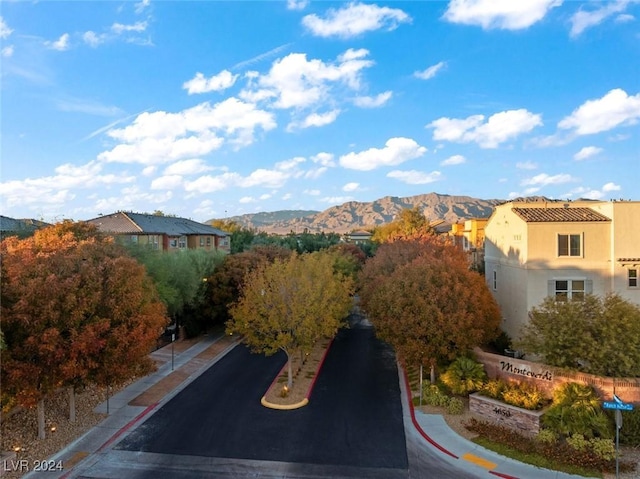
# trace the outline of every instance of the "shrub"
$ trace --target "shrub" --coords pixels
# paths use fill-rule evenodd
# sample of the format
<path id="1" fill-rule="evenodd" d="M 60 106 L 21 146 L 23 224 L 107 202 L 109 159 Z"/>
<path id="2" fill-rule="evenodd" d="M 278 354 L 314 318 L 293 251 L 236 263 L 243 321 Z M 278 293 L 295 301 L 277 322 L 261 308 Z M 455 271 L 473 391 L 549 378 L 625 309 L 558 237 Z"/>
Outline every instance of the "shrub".
<path id="1" fill-rule="evenodd" d="M 620 444 L 636 447 L 640 447 L 640 408 L 637 408 L 631 411 L 626 411 L 622 412 L 623 422 L 624 426 L 619 431 L 620 437 L 619 435 Z M 614 411 L 607 411 L 607 415 L 610 419 L 611 424 L 615 424 Z"/>
<path id="2" fill-rule="evenodd" d="M 593 438 L 589 440 L 589 447 L 596 455 L 604 460 L 610 461 L 615 459 L 616 455 L 615 445 L 613 441 L 609 439 L 597 438 Z"/>
<path id="3" fill-rule="evenodd" d="M 606 415 L 601 411 L 599 399 L 592 387 L 577 383 L 566 383 L 555 390 L 553 404 L 542 418 L 543 424 L 557 433 L 566 437 L 582 434 L 585 438 L 600 437 L 611 438 L 613 434 L 611 424 Z"/>
<path id="4" fill-rule="evenodd" d="M 535 453 L 557 463 L 600 471 L 611 471 L 615 469 L 615 451 L 612 459 L 610 445 L 611 441 L 598 440 L 587 440 L 574 437 L 572 443 L 583 449 L 577 449 L 568 442 L 572 439 L 554 441 L 542 440 L 526 437 L 514 431 L 502 426 L 472 418 L 464 424 L 466 428 L 493 442 L 505 445 L 515 450 L 526 453 Z M 626 461 L 620 461 L 620 471 L 633 471 L 635 465 Z"/>
<path id="5" fill-rule="evenodd" d="M 472 392 L 479 390 L 482 386 L 487 377 L 483 364 L 479 363 L 468 357 L 461 356 L 456 359 L 449 367 L 446 372 L 442 374 L 441 379 L 444 384 L 450 389 L 453 394 L 462 395 L 467 395 Z"/>
<path id="6" fill-rule="evenodd" d="M 488 343 L 488 346 L 499 354 L 503 354 L 505 349 L 511 349 L 512 345 L 512 340 L 508 334 L 502 330 L 498 336 Z"/>
<path id="7" fill-rule="evenodd" d="M 449 403 L 450 397 L 447 395 L 436 385 L 431 384 L 427 382 L 423 386 L 423 401 L 427 404 L 433 406 L 442 407 L 446 407 Z"/>
<path id="8" fill-rule="evenodd" d="M 502 400 L 502 395 L 503 391 L 507 388 L 507 384 L 503 381 L 499 379 L 494 379 L 486 382 L 482 387 L 479 392 L 483 395 L 491 398 L 496 399 Z"/>
<path id="9" fill-rule="evenodd" d="M 574 449 L 577 451 L 585 451 L 589 449 L 589 443 L 582 434 L 576 434 L 567 438 L 566 439 L 567 443 Z"/>
<path id="10" fill-rule="evenodd" d="M 460 398 L 452 397 L 449 401 L 446 407 L 448 414 L 457 415 L 462 414 L 464 410 L 464 403 Z"/>
<path id="11" fill-rule="evenodd" d="M 546 401 L 543 393 L 533 385 L 526 383 L 510 383 L 502 393 L 502 399 L 508 404 L 530 410 L 537 410 L 542 408 Z"/>
<path id="12" fill-rule="evenodd" d="M 543 444 L 547 444 L 547 445 L 557 443 L 558 437 L 556 433 L 548 429 L 543 429 L 535 436 L 535 440 Z"/>

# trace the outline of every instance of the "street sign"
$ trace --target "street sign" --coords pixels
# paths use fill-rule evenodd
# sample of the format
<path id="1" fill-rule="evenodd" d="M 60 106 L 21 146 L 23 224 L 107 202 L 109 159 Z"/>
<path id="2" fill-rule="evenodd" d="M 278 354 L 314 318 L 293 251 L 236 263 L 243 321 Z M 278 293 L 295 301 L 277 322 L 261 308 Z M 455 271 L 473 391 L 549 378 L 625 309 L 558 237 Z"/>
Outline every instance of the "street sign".
<path id="1" fill-rule="evenodd" d="M 603 409 L 623 410 L 630 411 L 634 409 L 633 404 L 629 403 L 625 403 L 621 400 L 614 394 L 613 399 L 615 400 L 612 402 L 607 401 L 603 402 Z"/>

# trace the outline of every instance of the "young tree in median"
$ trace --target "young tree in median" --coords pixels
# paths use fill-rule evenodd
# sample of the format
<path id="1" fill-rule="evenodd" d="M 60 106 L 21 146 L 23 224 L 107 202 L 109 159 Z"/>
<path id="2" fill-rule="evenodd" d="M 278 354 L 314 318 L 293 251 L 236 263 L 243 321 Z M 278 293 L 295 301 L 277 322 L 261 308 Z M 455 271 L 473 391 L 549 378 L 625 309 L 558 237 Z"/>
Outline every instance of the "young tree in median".
<path id="1" fill-rule="evenodd" d="M 558 301 L 550 297 L 537 307 L 533 308 L 529 315 L 529 323 L 525 326 L 521 339 L 516 344 L 517 348 L 523 351 L 540 355 L 545 363 L 554 366 L 579 369 L 592 374 L 614 377 L 640 377 L 640 307 L 616 294 L 610 294 L 603 297 L 588 295 L 582 300 Z"/>
<path id="2" fill-rule="evenodd" d="M 93 226 L 82 223 L 65 222 L 37 232 L 34 237 L 22 241 L 12 238 L 3 241 L 1 247 L 3 271 L 2 298 L 2 329 L 5 336 L 6 349 L 3 353 L 2 370 L 3 394 L 8 394 L 19 404 L 26 407 L 38 406 L 39 437 L 44 437 L 44 398 L 61 386 L 70 387 L 70 420 L 74 418 L 74 389 L 90 383 L 101 382 L 102 376 L 109 375 L 113 383 L 127 379 L 141 367 L 151 367 L 147 355 L 165 323 L 165 310 L 143 268 L 109 239 L 98 234 Z M 115 366 L 106 360 L 113 355 L 118 358 Z"/>
<path id="3" fill-rule="evenodd" d="M 342 324 L 351 308 L 352 280 L 334 272 L 334 256 L 320 252 L 301 255 L 294 254 L 289 259 L 277 260 L 270 264 L 264 264 L 247 275 L 240 300 L 231 310 L 231 319 L 227 324 L 227 333 L 243 335 L 243 340 L 253 351 L 271 355 L 282 349 L 288 357 L 288 387 L 292 386 L 293 380 L 292 375 L 291 358 L 297 351 L 308 352 L 316 341 L 323 337 L 333 336 Z"/>
<path id="4" fill-rule="evenodd" d="M 386 244 L 377 252 L 383 255 L 378 263 L 374 258 L 367 263 L 363 272 L 364 285 L 361 290 L 362 309 L 369 315 L 378 336 L 393 346 L 400 360 L 406 363 L 431 367 L 431 378 L 435 379 L 435 365 L 444 361 L 449 361 L 497 335 L 500 316 L 497 304 L 480 276 L 469 270 L 465 260 L 460 258 L 461 253 L 454 246 L 428 244 L 418 255 L 419 246 L 404 247 L 388 245 L 389 250 L 416 256 L 409 260 L 405 254 L 398 257 L 398 267 L 391 268 L 391 256 L 385 254 Z M 378 266 L 382 266 L 380 274 L 371 274 Z"/>

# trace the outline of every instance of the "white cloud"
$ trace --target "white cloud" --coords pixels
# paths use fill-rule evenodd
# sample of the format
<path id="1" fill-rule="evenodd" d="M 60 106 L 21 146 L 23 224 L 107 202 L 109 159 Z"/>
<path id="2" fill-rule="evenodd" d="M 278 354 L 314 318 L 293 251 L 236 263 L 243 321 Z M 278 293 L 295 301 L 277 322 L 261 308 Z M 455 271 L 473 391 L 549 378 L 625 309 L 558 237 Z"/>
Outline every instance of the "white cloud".
<path id="1" fill-rule="evenodd" d="M 538 166 L 536 163 L 529 161 L 526 161 L 522 162 L 517 162 L 516 164 L 516 168 L 526 170 L 534 170 L 538 168 Z"/>
<path id="2" fill-rule="evenodd" d="M 385 144 L 383 149 L 373 148 L 356 153 L 354 152 L 341 156 L 339 162 L 342 167 L 352 169 L 363 171 L 369 171 L 384 166 L 395 166 L 409 160 L 417 158 L 423 155 L 428 149 L 419 145 L 412 139 L 399 137 L 389 139 Z"/>
<path id="3" fill-rule="evenodd" d="M 172 190 L 177 189 L 182 187 L 184 183 L 183 176 L 174 174 L 175 175 L 166 175 L 159 177 L 155 179 L 151 182 L 151 190 Z"/>
<path id="4" fill-rule="evenodd" d="M 74 190 L 85 189 L 93 189 L 105 186 L 135 182 L 136 178 L 123 173 L 119 175 L 104 173 L 102 164 L 95 161 L 82 165 L 64 164 L 55 168 L 55 175 L 36 178 L 27 178 L 23 180 L 14 180 L 0 183 L 0 195 L 3 199 L 3 204 L 8 207 L 19 205 L 23 206 L 35 204 L 43 205 L 62 204 L 73 199 L 75 195 Z"/>
<path id="5" fill-rule="evenodd" d="M 253 74 L 249 75 L 247 87 L 240 93 L 240 97 L 250 102 L 271 101 L 273 107 L 285 109 L 294 108 L 299 109 L 306 108 L 328 102 L 332 99 L 332 92 L 340 86 L 344 86 L 357 92 L 361 87 L 361 73 L 363 69 L 373 66 L 374 62 L 366 58 L 370 53 L 364 49 L 350 49 L 338 56 L 335 62 L 326 63 L 317 59 L 307 60 L 306 54 L 298 53 L 292 53 L 274 62 L 266 75 Z"/>
<path id="6" fill-rule="evenodd" d="M 287 193 L 280 198 L 285 201 L 286 201 L 292 198 L 294 196 L 290 193 Z"/>
<path id="7" fill-rule="evenodd" d="M 527 186 L 541 186 L 554 185 L 566 183 L 575 181 L 577 180 L 568 174 L 559 174 L 551 176 L 545 173 L 542 173 L 536 176 L 523 180 L 520 185 Z"/>
<path id="8" fill-rule="evenodd" d="M 427 173 L 414 170 L 405 171 L 395 170 L 390 172 L 385 176 L 396 179 L 407 184 L 416 185 L 429 184 L 437 181 L 441 179 L 441 173 L 438 171 Z"/>
<path id="9" fill-rule="evenodd" d="M 359 107 L 364 108 L 374 108 L 379 107 L 385 104 L 392 96 L 392 91 L 386 91 L 379 94 L 374 97 L 368 96 L 362 96 L 354 98 L 354 104 Z"/>
<path id="10" fill-rule="evenodd" d="M 325 167 L 332 167 L 336 166 L 334 159 L 334 155 L 330 153 L 321 152 L 309 158 L 315 163 L 317 163 Z"/>
<path id="11" fill-rule="evenodd" d="M 625 10 L 630 2 L 629 0 L 619 0 L 605 4 L 599 4 L 599 7 L 593 10 L 587 11 L 583 10 L 582 8 L 573 15 L 570 20 L 571 24 L 570 36 L 574 37 L 578 36 L 587 29 L 600 24 L 609 17 Z"/>
<path id="12" fill-rule="evenodd" d="M 616 127 L 636 124 L 640 116 L 640 93 L 630 97 L 623 89 L 612 89 L 601 98 L 587 101 L 558 123 L 558 127 L 562 129 L 572 129 L 578 135 L 588 135 L 610 130 Z"/>
<path id="13" fill-rule="evenodd" d="M 446 66 L 446 62 L 442 61 L 434 65 L 433 65 L 422 71 L 418 71 L 414 72 L 414 76 L 420 79 L 427 80 L 433 78 L 442 68 Z"/>
<path id="14" fill-rule="evenodd" d="M 542 125 L 541 116 L 530 112 L 525 109 L 502 111 L 491 116 L 483 123 L 485 115 L 473 115 L 465 119 L 454 119 L 443 117 L 428 124 L 426 128 L 434 128 L 433 139 L 437 141 L 441 140 L 462 143 L 475 142 L 482 148 L 496 148 L 502 143 L 528 132 L 537 126 Z"/>
<path id="15" fill-rule="evenodd" d="M 5 39 L 9 37 L 13 31 L 13 29 L 12 29 L 7 25 L 2 16 L 0 16 L 0 37 L 1 39 Z"/>
<path id="16" fill-rule="evenodd" d="M 251 203 L 256 201 L 253 197 L 249 196 L 246 196 L 239 199 L 239 203 L 244 204 L 246 204 Z"/>
<path id="17" fill-rule="evenodd" d="M 146 8 L 150 6 L 150 0 L 142 0 L 139 2 L 134 4 L 135 13 L 137 14 L 141 14 Z"/>
<path id="18" fill-rule="evenodd" d="M 187 192 L 200 193 L 200 194 L 216 192 L 217 191 L 221 191 L 238 184 L 242 177 L 236 173 L 228 172 L 215 176 L 207 175 L 200 177 L 196 180 L 185 183 L 185 189 Z"/>
<path id="19" fill-rule="evenodd" d="M 3 57 L 7 58 L 12 56 L 14 52 L 14 46 L 12 45 L 8 45 L 0 50 L 0 55 Z"/>
<path id="20" fill-rule="evenodd" d="M 466 163 L 466 159 L 464 156 L 460 155 L 454 155 L 444 160 L 439 164 L 442 166 L 449 166 L 461 164 Z"/>
<path id="21" fill-rule="evenodd" d="M 292 45 L 291 43 L 287 43 L 274 48 L 268 51 L 255 56 L 246 60 L 244 60 L 235 64 L 231 67 L 231 70 L 236 70 L 241 69 L 247 66 L 261 61 L 272 56 L 276 55 L 286 49 Z M 258 72 L 247 72 L 246 75 L 250 76 Z"/>
<path id="22" fill-rule="evenodd" d="M 356 182 L 351 182 L 346 184 L 342 187 L 343 192 L 344 191 L 347 192 L 352 192 L 358 190 L 360 184 Z"/>
<path id="23" fill-rule="evenodd" d="M 321 193 L 321 191 L 316 189 L 312 189 L 312 190 L 307 189 L 302 192 L 304 193 L 311 196 L 319 196 Z"/>
<path id="24" fill-rule="evenodd" d="M 47 48 L 59 51 L 64 51 L 70 49 L 69 39 L 70 37 L 68 33 L 64 33 L 55 41 L 45 41 L 45 45 Z"/>
<path id="25" fill-rule="evenodd" d="M 122 110 L 115 106 L 105 105 L 94 100 L 74 97 L 69 95 L 59 96 L 61 97 L 52 98 L 52 101 L 58 110 L 70 112 L 79 112 L 99 116 L 116 116 L 122 114 Z"/>
<path id="26" fill-rule="evenodd" d="M 117 35 L 128 32 L 135 32 L 139 33 L 145 31 L 148 26 L 147 21 L 140 21 L 133 24 L 128 25 L 119 23 L 115 23 L 111 26 L 111 30 Z"/>
<path id="27" fill-rule="evenodd" d="M 258 198 L 261 200 L 265 200 L 270 199 L 272 195 L 267 193 L 263 194 Z"/>
<path id="28" fill-rule="evenodd" d="M 287 9 L 292 10 L 301 10 L 305 9 L 308 5 L 309 4 L 309 0 L 287 0 Z"/>
<path id="29" fill-rule="evenodd" d="M 210 78 L 206 79 L 202 73 L 197 72 L 194 78 L 184 83 L 182 88 L 187 90 L 189 95 L 194 94 L 206 93 L 212 91 L 221 91 L 233 86 L 239 75 L 237 74 L 233 74 L 227 70 L 222 70 L 219 74 L 211 76 Z"/>
<path id="30" fill-rule="evenodd" d="M 306 161 L 306 159 L 302 157 L 295 157 L 288 160 L 280 161 L 275 164 L 275 169 L 281 171 L 294 171 L 298 170 L 298 166 Z"/>
<path id="31" fill-rule="evenodd" d="M 253 142 L 255 130 L 259 128 L 265 131 L 271 130 L 276 126 L 273 114 L 256 108 L 253 104 L 245 103 L 235 98 L 230 98 L 212 106 L 208 101 L 177 113 L 168 113 L 163 111 L 145 112 L 137 116 L 133 123 L 124 128 L 111 129 L 107 132 L 108 136 L 122 142 L 110 150 L 103 152 L 97 158 L 107 162 L 140 163 L 147 165 L 164 163 L 203 156 L 220 147 L 226 140 L 242 147 Z"/>
<path id="32" fill-rule="evenodd" d="M 354 198 L 351 196 L 335 196 L 331 197 L 325 197 L 319 200 L 320 201 L 326 203 L 328 203 L 333 205 L 337 205 L 345 203 L 353 200 Z"/>
<path id="33" fill-rule="evenodd" d="M 304 173 L 304 178 L 307 179 L 316 179 L 323 175 L 329 169 L 326 167 L 320 167 L 318 168 L 310 169 Z"/>
<path id="34" fill-rule="evenodd" d="M 316 113 L 312 113 L 310 114 L 300 122 L 291 122 L 287 127 L 287 131 L 292 131 L 296 129 L 303 129 L 311 127 L 320 127 L 334 122 L 340 113 L 339 108 L 322 114 Z"/>
<path id="35" fill-rule="evenodd" d="M 634 16 L 630 14 L 621 14 L 616 16 L 615 21 L 617 23 L 625 23 L 630 22 L 635 20 Z"/>
<path id="36" fill-rule="evenodd" d="M 214 168 L 208 165 L 201 159 L 189 159 L 176 162 L 168 166 L 164 170 L 164 175 L 182 175 L 180 176 L 197 174 L 212 170 Z"/>
<path id="37" fill-rule="evenodd" d="M 366 32 L 382 29 L 393 30 L 401 23 L 411 22 L 411 17 L 401 10 L 385 7 L 379 7 L 374 4 L 365 4 L 353 2 L 339 9 L 330 8 L 326 13 L 325 18 L 321 18 L 314 14 L 303 17 L 302 23 L 312 34 L 322 37 L 330 37 L 351 38 Z"/>
<path id="38" fill-rule="evenodd" d="M 590 157 L 594 156 L 603 151 L 603 149 L 598 147 L 592 146 L 584 147 L 573 156 L 574 159 L 578 161 L 586 159 Z"/>
<path id="39" fill-rule="evenodd" d="M 448 22 L 480 26 L 484 29 L 500 29 L 515 30 L 527 28 L 544 18 L 551 9 L 562 4 L 562 0 L 451 0 L 443 17 Z"/>
<path id="40" fill-rule="evenodd" d="M 602 190 L 603 192 L 620 191 L 621 189 L 620 185 L 618 185 L 612 182 L 610 182 L 603 185 Z"/>
<path id="41" fill-rule="evenodd" d="M 105 41 L 107 35 L 101 34 L 99 35 L 92 31 L 87 31 L 81 36 L 84 42 L 92 47 L 96 47 Z"/>

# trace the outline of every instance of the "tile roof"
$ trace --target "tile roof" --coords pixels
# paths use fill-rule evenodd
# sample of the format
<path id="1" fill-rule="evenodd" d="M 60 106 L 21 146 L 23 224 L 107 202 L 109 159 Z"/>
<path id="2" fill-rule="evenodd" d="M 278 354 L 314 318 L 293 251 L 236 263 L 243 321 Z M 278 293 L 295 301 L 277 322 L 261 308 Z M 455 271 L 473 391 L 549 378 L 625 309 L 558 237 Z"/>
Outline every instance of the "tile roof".
<path id="1" fill-rule="evenodd" d="M 548 208 L 512 208 L 513 211 L 526 222 L 594 222 L 611 221 L 609 218 L 587 207 L 552 207 Z"/>
<path id="2" fill-rule="evenodd" d="M 164 234 L 170 236 L 193 235 L 204 235 L 229 236 L 229 234 L 221 230 L 208 225 L 184 218 L 125 212 L 120 212 L 89 220 L 89 222 L 97 225 L 100 231 L 123 234 Z"/>

